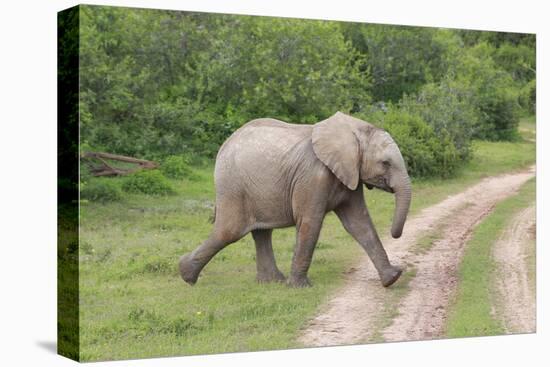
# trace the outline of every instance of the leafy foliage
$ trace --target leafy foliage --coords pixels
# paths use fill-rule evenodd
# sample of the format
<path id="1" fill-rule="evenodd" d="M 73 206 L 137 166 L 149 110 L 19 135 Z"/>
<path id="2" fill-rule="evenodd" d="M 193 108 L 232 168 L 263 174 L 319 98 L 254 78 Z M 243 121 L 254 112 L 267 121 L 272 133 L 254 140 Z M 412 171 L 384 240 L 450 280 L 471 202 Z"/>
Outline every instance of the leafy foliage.
<path id="1" fill-rule="evenodd" d="M 104 203 L 118 201 L 122 200 L 122 191 L 120 187 L 117 182 L 110 180 L 106 178 L 96 178 L 84 183 L 81 183 L 80 198 L 86 200 Z"/>
<path id="2" fill-rule="evenodd" d="M 459 38 L 451 31 L 420 27 L 410 27 L 390 25 L 344 23 L 343 28 L 355 48 L 366 55 L 366 64 L 372 74 L 372 85 L 369 90 L 375 101 L 386 101 L 397 102 L 403 95 L 416 92 L 423 84 L 441 79 L 447 71 L 449 59 L 452 53 L 459 46 Z"/>
<path id="3" fill-rule="evenodd" d="M 388 114 L 384 121 L 384 128 L 389 132 L 399 145 L 405 160 L 408 164 L 408 169 L 414 177 L 421 177 L 434 176 L 447 177 L 453 174 L 460 162 L 458 150 L 455 147 L 449 134 L 445 131 L 438 136 L 433 128 L 418 116 L 404 111 L 396 111 Z"/>
<path id="4" fill-rule="evenodd" d="M 472 104 L 473 93 L 467 86 L 456 81 L 446 79 L 437 84 L 432 83 L 424 85 L 418 93 L 414 95 L 405 96 L 399 103 L 400 108 L 411 113 L 421 116 L 424 121 L 431 125 L 437 135 L 442 141 L 446 141 L 453 145 L 458 154 L 455 159 L 460 160 L 469 160 L 471 152 L 470 147 L 472 138 L 478 126 L 478 117 L 477 112 Z"/>
<path id="5" fill-rule="evenodd" d="M 519 107 L 518 98 L 519 94 L 510 75 L 503 70 L 498 68 L 491 55 L 495 52 L 494 48 L 486 43 L 481 43 L 468 50 L 461 62 L 456 69 L 459 79 L 471 87 L 474 94 L 472 102 L 476 109 L 479 117 L 479 128 L 475 136 L 482 139 L 495 140 L 514 140 L 517 136 L 517 129 L 519 121 Z"/>
<path id="6" fill-rule="evenodd" d="M 164 175 L 170 178 L 176 179 L 189 178 L 196 178 L 192 170 L 189 166 L 189 159 L 183 156 L 168 156 L 164 161 L 161 166 L 161 170 Z"/>
<path id="7" fill-rule="evenodd" d="M 407 165 L 409 175 L 417 178 L 434 176 L 441 177 L 448 177 L 452 175 L 462 162 L 459 152 L 454 145 L 449 133 L 445 130 L 438 132 L 418 114 L 390 105 L 387 112 L 378 111 L 359 116 L 385 129 L 397 143 Z"/>
<path id="8" fill-rule="evenodd" d="M 529 114 L 535 114 L 536 110 L 536 80 L 532 79 L 520 89 L 519 103 L 523 110 Z"/>
<path id="9" fill-rule="evenodd" d="M 494 57 L 495 62 L 499 67 L 508 72 L 515 81 L 522 83 L 528 82 L 534 78 L 536 73 L 536 55 L 534 51 L 534 48 L 524 44 L 514 45 L 510 43 L 505 43 L 495 50 Z"/>
<path id="10" fill-rule="evenodd" d="M 247 121 L 261 117 L 272 117 L 295 123 L 314 123 L 340 111 L 371 117 L 374 104 L 391 106 L 392 114 L 403 117 L 410 127 L 398 127 L 397 121 L 387 125 L 400 133 L 420 131 L 424 144 L 431 134 L 419 126 L 424 123 L 429 125 L 448 153 L 444 169 L 431 170 L 410 155 L 413 174 L 446 176 L 471 155 L 471 139 L 515 140 L 519 114 L 534 113 L 536 97 L 535 80 L 535 35 L 322 21 L 91 6 L 82 6 L 80 13 L 80 130 L 83 144 L 93 146 L 96 150 L 128 155 L 164 162 L 163 173 L 169 177 L 185 177 L 187 162 L 177 162 L 173 156 L 191 157 L 193 164 L 213 159 L 224 140 Z M 415 153 L 431 162 L 433 155 L 423 155 L 423 148 L 414 148 Z"/>
<path id="11" fill-rule="evenodd" d="M 79 176 L 77 158 L 74 152 L 78 151 L 79 137 L 78 131 L 79 117 L 78 92 L 79 74 L 78 63 L 79 59 L 80 15 L 78 8 L 72 8 L 58 13 L 58 55 L 57 59 L 58 67 L 58 94 L 64 98 L 57 98 L 57 106 L 59 118 L 57 133 L 58 143 L 57 147 L 58 171 L 58 199 L 60 203 L 69 203 L 74 202 L 78 195 L 77 191 Z M 60 338 L 60 352 L 73 355 L 75 346 L 74 334 L 66 337 L 63 334 Z M 65 320 L 69 323 L 74 320 Z"/>
<path id="12" fill-rule="evenodd" d="M 154 195 L 166 195 L 174 193 L 174 188 L 168 179 L 158 170 L 140 170 L 126 177 L 122 186 L 123 190 L 133 193 L 140 193 Z"/>
<path id="13" fill-rule="evenodd" d="M 220 15 L 101 7 L 84 7 L 82 19 L 82 92 L 81 96 L 82 136 L 94 145 L 117 153 L 157 158 L 162 156 L 193 152 L 203 156 L 213 157 L 219 146 L 230 133 L 250 119 L 265 116 L 301 123 L 318 121 L 339 110 L 349 110 L 355 105 L 368 102 L 368 74 L 362 64 L 364 58 L 352 49 L 335 22 L 306 21 L 291 19 Z"/>

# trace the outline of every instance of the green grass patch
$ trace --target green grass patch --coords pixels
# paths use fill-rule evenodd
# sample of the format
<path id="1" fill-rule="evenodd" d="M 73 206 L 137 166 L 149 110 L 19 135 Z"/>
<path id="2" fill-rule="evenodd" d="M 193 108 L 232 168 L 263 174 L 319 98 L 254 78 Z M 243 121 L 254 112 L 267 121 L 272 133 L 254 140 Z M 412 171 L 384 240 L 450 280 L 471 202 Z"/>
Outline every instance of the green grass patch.
<path id="1" fill-rule="evenodd" d="M 78 251 L 79 249 L 78 216 L 78 208 L 75 203 L 59 205 L 57 221 L 58 225 L 58 249 L 57 256 L 58 268 L 57 277 L 58 281 L 57 294 L 57 302 L 58 316 L 57 320 L 58 334 L 57 344 L 59 354 L 77 360 L 80 358 L 79 328 L 79 291 L 78 287 L 79 267 Z"/>
<path id="2" fill-rule="evenodd" d="M 309 274 L 314 286 L 307 289 L 292 289 L 280 284 L 257 284 L 254 243 L 250 235 L 227 247 L 208 264 L 195 287 L 190 287 L 179 278 L 177 267 L 179 256 L 193 250 L 209 235 L 212 225 L 209 221 L 214 203 L 213 165 L 193 167 L 194 178 L 168 179 L 176 194 L 166 196 L 124 192 L 122 201 L 104 203 L 90 202 L 81 204 L 81 245 L 87 243 L 80 251 L 80 342 L 83 361 L 278 349 L 297 347 L 296 337 L 305 323 L 343 282 L 345 272 L 364 252 L 346 232 L 334 214 L 327 214 Z M 535 161 L 534 143 L 525 141 L 513 143 L 476 142 L 474 159 L 463 169 L 461 175 L 447 180 L 414 180 L 411 215 L 469 186 L 484 177 L 526 167 Z M 378 190 L 365 191 L 368 206 L 380 236 L 388 237 L 394 208 L 394 196 Z M 278 265 L 288 275 L 295 239 L 294 228 L 274 230 L 273 243 Z M 406 290 L 407 281 L 400 281 L 400 286 L 387 290 L 395 293 L 394 305 Z M 415 277 L 412 266 L 403 276 L 405 280 Z M 385 322 L 391 322 L 393 315 L 389 307 Z M 391 258 L 391 242 L 387 246 Z M 125 178 L 111 178 L 121 182 Z"/>
<path id="3" fill-rule="evenodd" d="M 473 204 L 470 203 L 465 203 L 457 208 L 454 212 L 449 214 L 438 223 L 436 227 L 431 230 L 423 236 L 418 239 L 414 245 L 411 250 L 415 255 L 421 255 L 427 253 L 434 245 L 438 240 L 442 239 L 444 234 L 443 232 L 449 217 L 455 216 L 455 213 L 459 212 L 467 208 Z"/>
<path id="4" fill-rule="evenodd" d="M 494 313 L 495 296 L 493 290 L 492 276 L 495 270 L 495 264 L 491 254 L 493 244 L 498 240 L 510 219 L 522 209 L 532 204 L 535 200 L 535 180 L 531 179 L 521 188 L 518 194 L 499 203 L 491 214 L 480 224 L 476 228 L 470 240 L 466 245 L 465 253 L 459 268 L 459 283 L 455 299 L 450 309 L 446 327 L 446 335 L 450 337 L 458 337 L 492 335 L 502 334 L 504 330 Z"/>
<path id="5" fill-rule="evenodd" d="M 412 252 L 417 255 L 425 254 L 432 248 L 435 242 L 442 238 L 442 230 L 435 230 L 425 235 L 419 239 L 417 241 L 413 247 Z"/>
<path id="6" fill-rule="evenodd" d="M 120 186 L 117 181 L 106 178 L 95 178 L 88 182 L 80 182 L 80 199 L 83 200 L 95 201 L 103 203 L 110 202 L 119 201 L 123 199 L 123 194 Z"/>

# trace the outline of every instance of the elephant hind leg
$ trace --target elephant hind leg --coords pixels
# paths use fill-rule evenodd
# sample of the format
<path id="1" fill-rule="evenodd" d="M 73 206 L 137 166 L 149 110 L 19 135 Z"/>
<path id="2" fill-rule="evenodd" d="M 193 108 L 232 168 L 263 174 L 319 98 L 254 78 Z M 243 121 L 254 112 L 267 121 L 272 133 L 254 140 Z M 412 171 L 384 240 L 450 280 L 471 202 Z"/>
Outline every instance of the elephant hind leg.
<path id="1" fill-rule="evenodd" d="M 312 216 L 306 220 L 300 219 L 297 224 L 296 244 L 292 261 L 291 270 L 288 281 L 288 285 L 294 287 L 308 287 L 312 285 L 307 276 L 307 273 L 311 263 L 314 249 L 318 239 L 322 224 L 323 218 L 316 218 Z"/>
<path id="2" fill-rule="evenodd" d="M 207 240 L 206 240 L 192 252 L 181 257 L 179 263 L 180 274 L 183 280 L 191 285 L 195 284 L 201 271 L 212 258 L 221 250 L 228 245 L 237 241 L 245 235 L 236 235 L 229 232 L 219 232 L 214 230 Z"/>
<path id="3" fill-rule="evenodd" d="M 181 257 L 179 263 L 179 268 L 180 274 L 183 280 L 191 285 L 195 284 L 201 271 L 212 258 L 220 251 L 228 245 L 237 241 L 243 237 L 248 233 L 247 224 L 236 212 L 224 213 L 224 210 L 217 210 L 214 226 L 214 228 L 209 237 L 198 247 L 192 252 Z"/>
<path id="4" fill-rule="evenodd" d="M 252 235 L 255 242 L 256 252 L 257 274 L 257 281 L 261 283 L 270 282 L 285 282 L 285 277 L 277 267 L 272 245 L 272 229 L 252 230 Z"/>

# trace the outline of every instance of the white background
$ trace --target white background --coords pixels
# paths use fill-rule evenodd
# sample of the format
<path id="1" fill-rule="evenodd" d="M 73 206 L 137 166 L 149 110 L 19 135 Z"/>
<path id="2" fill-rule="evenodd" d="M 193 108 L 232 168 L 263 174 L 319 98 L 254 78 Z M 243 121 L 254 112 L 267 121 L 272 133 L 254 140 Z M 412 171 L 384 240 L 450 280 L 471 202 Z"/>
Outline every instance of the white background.
<path id="1" fill-rule="evenodd" d="M 78 3 L 71 1 L 4 1 L 0 7 L 0 270 L 0 366 L 23 365 L 72 365 L 76 363 L 55 354 L 56 328 L 56 12 Z M 545 140 L 548 136 L 546 125 L 549 115 L 548 101 L 550 50 L 549 13 L 544 7 L 545 1 L 409 1 L 300 1 L 195 0 L 187 1 L 98 1 L 93 3 L 115 5 L 328 19 L 537 33 L 538 133 L 537 188 L 550 186 L 542 168 L 547 165 Z M 549 252 L 544 245 L 548 244 L 547 213 L 543 210 L 549 196 L 538 190 L 537 276 L 538 320 L 538 334 L 328 348 L 186 357 L 97 363 L 96 366 L 211 366 L 219 364 L 245 366 L 312 364 L 329 365 L 357 364 L 374 366 L 380 363 L 411 366 L 513 365 L 540 365 L 549 360 L 548 283 Z"/>

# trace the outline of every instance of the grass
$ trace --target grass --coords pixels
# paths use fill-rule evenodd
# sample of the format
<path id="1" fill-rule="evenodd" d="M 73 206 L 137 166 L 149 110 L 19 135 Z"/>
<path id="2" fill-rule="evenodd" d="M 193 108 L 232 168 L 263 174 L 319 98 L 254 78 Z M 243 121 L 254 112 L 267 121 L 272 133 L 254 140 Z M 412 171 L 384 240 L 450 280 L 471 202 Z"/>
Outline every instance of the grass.
<path id="1" fill-rule="evenodd" d="M 455 299 L 450 309 L 446 327 L 446 335 L 450 337 L 457 337 L 491 335 L 501 334 L 505 331 L 494 313 L 495 297 L 493 289 L 492 277 L 495 270 L 495 265 L 491 253 L 493 244 L 501 235 L 508 222 L 522 209 L 527 207 L 535 201 L 535 180 L 531 179 L 521 188 L 518 194 L 499 203 L 491 214 L 480 224 L 476 228 L 471 239 L 466 245 L 465 253 L 459 268 L 459 283 Z"/>
<path id="2" fill-rule="evenodd" d="M 292 289 L 280 284 L 259 285 L 255 281 L 255 253 L 252 238 L 248 236 L 223 250 L 204 270 L 196 286 L 190 287 L 181 281 L 177 269 L 178 257 L 194 249 L 208 236 L 211 226 L 209 222 L 214 202 L 213 166 L 194 169 L 194 180 L 171 180 L 177 194 L 168 196 L 151 196 L 124 193 L 123 201 L 103 204 L 91 202 L 81 204 L 80 281 L 80 334 L 81 360 L 85 361 L 278 349 L 297 347 L 296 337 L 305 323 L 343 282 L 343 272 L 356 262 L 357 256 L 364 256 L 361 249 L 346 232 L 333 214 L 327 215 L 309 274 L 314 286 L 307 289 Z M 465 167 L 461 175 L 451 179 L 414 181 L 411 214 L 437 202 L 486 176 L 523 168 L 535 162 L 535 147 L 531 141 L 511 143 L 475 142 L 475 158 Z M 394 202 L 393 196 L 376 190 L 366 192 L 368 206 L 381 236 L 388 237 Z M 274 231 L 273 242 L 278 264 L 282 271 L 288 275 L 295 238 L 294 228 Z M 414 277 L 413 269 L 404 277 Z M 392 314 L 388 311 L 387 319 L 391 320 Z"/>
<path id="3" fill-rule="evenodd" d="M 58 313 L 58 350 L 60 354 L 73 359 L 78 359 L 79 355 L 79 298 L 78 279 L 79 273 L 78 252 L 79 248 L 78 233 L 78 206 L 74 203 L 58 205 L 58 254 L 57 258 L 59 267 L 57 275 L 58 279 L 57 301 Z"/>

